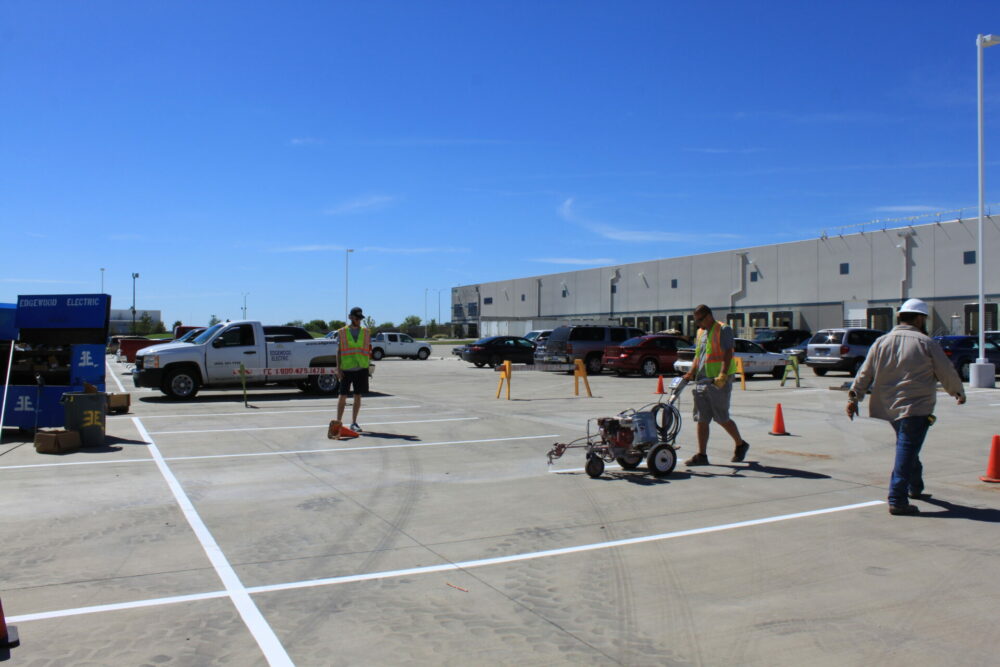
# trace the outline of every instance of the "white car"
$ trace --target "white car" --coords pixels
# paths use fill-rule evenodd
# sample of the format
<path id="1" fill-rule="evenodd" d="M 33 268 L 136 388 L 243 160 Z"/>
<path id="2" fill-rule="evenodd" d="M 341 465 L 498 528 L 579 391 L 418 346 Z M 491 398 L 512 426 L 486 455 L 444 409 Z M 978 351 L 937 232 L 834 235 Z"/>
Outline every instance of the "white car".
<path id="1" fill-rule="evenodd" d="M 736 338 L 734 342 L 735 356 L 742 359 L 746 378 L 748 379 L 755 374 L 769 373 L 776 378 L 782 378 L 788 359 L 786 354 L 769 352 L 757 343 L 744 339 Z M 684 374 L 691 370 L 693 362 L 694 347 L 677 351 L 686 358 L 679 358 L 674 364 L 674 370 L 679 374 Z"/>
<path id="2" fill-rule="evenodd" d="M 371 358 L 376 361 L 386 356 L 394 356 L 424 360 L 430 356 L 431 350 L 431 344 L 414 340 L 410 335 L 394 332 L 380 332 L 372 337 L 371 342 L 372 347 Z"/>

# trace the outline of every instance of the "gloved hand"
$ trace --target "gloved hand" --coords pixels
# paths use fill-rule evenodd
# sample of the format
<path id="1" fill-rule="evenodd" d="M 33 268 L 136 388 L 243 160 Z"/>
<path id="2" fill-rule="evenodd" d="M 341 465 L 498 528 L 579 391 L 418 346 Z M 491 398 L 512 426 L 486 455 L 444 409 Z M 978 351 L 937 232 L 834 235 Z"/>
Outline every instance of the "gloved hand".
<path id="1" fill-rule="evenodd" d="M 725 374 L 720 374 L 713 381 L 716 387 L 720 388 L 724 387 L 727 381 L 728 376 Z"/>

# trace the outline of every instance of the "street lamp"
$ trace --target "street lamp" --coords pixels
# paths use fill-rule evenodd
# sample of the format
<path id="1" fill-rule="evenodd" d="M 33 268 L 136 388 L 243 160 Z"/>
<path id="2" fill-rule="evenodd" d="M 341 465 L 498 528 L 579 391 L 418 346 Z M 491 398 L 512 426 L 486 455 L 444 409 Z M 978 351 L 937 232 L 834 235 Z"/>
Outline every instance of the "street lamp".
<path id="1" fill-rule="evenodd" d="M 427 303 L 428 293 L 430 288 L 425 287 L 424 300 L 424 326 L 425 330 L 424 337 L 427 338 L 428 330 L 428 316 Z"/>
<path id="2" fill-rule="evenodd" d="M 139 277 L 139 273 L 134 272 L 131 274 L 133 281 L 133 296 L 131 309 L 132 317 L 132 333 L 135 334 L 136 332 L 136 281 Z"/>
<path id="3" fill-rule="evenodd" d="M 970 364 L 969 383 L 971 387 L 982 388 L 990 388 L 995 386 L 995 365 L 988 362 L 985 350 L 985 309 L 983 221 L 985 216 L 985 196 L 984 117 L 983 90 L 983 52 L 985 48 L 1000 44 L 1000 36 L 979 34 L 976 41 L 977 49 L 978 138 L 978 154 L 979 210 L 977 256 L 978 274 L 978 333 L 979 357 L 974 364 Z"/>
<path id="4" fill-rule="evenodd" d="M 250 293 L 242 293 L 243 300 L 242 313 L 242 319 L 246 320 L 247 316 L 247 310 L 246 299 L 249 294 Z"/>
<path id="5" fill-rule="evenodd" d="M 349 292 L 348 288 L 349 282 L 349 253 L 354 252 L 354 249 L 349 249 L 345 249 L 345 306 L 344 315 L 346 317 L 350 309 L 349 302 Z"/>
<path id="6" fill-rule="evenodd" d="M 101 286 L 100 293 L 103 294 L 104 292 L 104 276 L 105 268 L 101 267 L 103 268 L 100 268 L 100 280 Z"/>

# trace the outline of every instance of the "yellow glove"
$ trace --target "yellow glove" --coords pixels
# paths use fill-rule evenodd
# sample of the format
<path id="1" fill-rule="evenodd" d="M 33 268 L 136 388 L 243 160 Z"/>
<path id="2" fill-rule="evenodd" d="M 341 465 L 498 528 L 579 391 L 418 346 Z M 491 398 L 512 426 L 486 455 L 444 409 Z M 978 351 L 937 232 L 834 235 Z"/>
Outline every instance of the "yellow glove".
<path id="1" fill-rule="evenodd" d="M 715 385 L 719 388 L 723 388 L 727 381 L 727 374 L 720 374 L 713 381 Z"/>

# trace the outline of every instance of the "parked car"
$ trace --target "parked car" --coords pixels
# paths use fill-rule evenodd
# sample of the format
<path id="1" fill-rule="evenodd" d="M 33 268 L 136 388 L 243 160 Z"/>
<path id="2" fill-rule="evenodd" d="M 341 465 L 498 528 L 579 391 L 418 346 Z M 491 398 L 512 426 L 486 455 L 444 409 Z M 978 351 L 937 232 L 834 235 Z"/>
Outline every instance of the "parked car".
<path id="1" fill-rule="evenodd" d="M 804 365 L 807 354 L 807 348 L 808 340 L 802 342 L 795 346 L 781 350 L 781 353 L 790 358 L 795 357 L 800 365 Z"/>
<path id="2" fill-rule="evenodd" d="M 546 330 L 533 330 L 526 333 L 523 337 L 526 339 L 537 345 L 547 339 L 551 333 L 552 330 Z"/>
<path id="3" fill-rule="evenodd" d="M 653 377 L 665 372 L 673 372 L 674 363 L 677 359 L 677 350 L 679 346 L 687 346 L 691 341 L 683 336 L 652 334 L 628 339 L 620 345 L 610 345 L 605 350 L 602 361 L 603 367 L 622 375 L 629 373 L 638 373 L 645 377 Z"/>
<path id="4" fill-rule="evenodd" d="M 534 364 L 534 357 L 535 345 L 527 338 L 508 336 L 494 336 L 480 339 L 464 347 L 462 354 L 462 358 L 478 367 L 489 366 L 494 367 L 508 360 L 514 363 Z"/>
<path id="5" fill-rule="evenodd" d="M 807 348 L 806 363 L 817 376 L 823 376 L 830 370 L 846 371 L 852 376 L 856 375 L 875 340 L 886 332 L 880 330 L 848 327 L 819 330 L 809 341 Z"/>
<path id="6" fill-rule="evenodd" d="M 743 359 L 744 376 L 746 380 L 757 374 L 769 373 L 776 378 L 782 378 L 787 362 L 787 355 L 767 351 L 758 344 L 747 339 L 735 338 L 734 343 L 734 356 Z M 687 373 L 692 368 L 695 351 L 694 347 L 678 349 L 678 359 L 674 364 L 675 371 L 680 374 Z"/>
<path id="7" fill-rule="evenodd" d="M 969 365 L 975 363 L 979 356 L 978 336 L 953 335 L 934 337 L 955 367 L 964 382 L 969 382 Z M 993 336 L 988 333 L 985 341 L 986 359 L 1000 370 L 1000 338 Z"/>
<path id="8" fill-rule="evenodd" d="M 371 359 L 377 361 L 386 356 L 396 356 L 424 360 L 430 356 L 431 350 L 431 344 L 421 341 L 417 341 L 407 334 L 395 332 L 380 332 L 372 337 Z"/>
<path id="9" fill-rule="evenodd" d="M 536 346 L 535 355 L 535 363 L 573 364 L 576 359 L 584 360 L 588 374 L 599 374 L 602 369 L 604 352 L 607 346 L 620 344 L 631 338 L 646 335 L 642 330 L 632 327 L 596 325 L 570 325 L 555 328 L 545 342 Z"/>
<path id="10" fill-rule="evenodd" d="M 756 330 L 753 342 L 762 346 L 765 350 L 773 352 L 780 352 L 786 348 L 791 348 L 807 341 L 812 337 L 811 331 L 798 329 L 766 329 L 762 328 Z"/>

